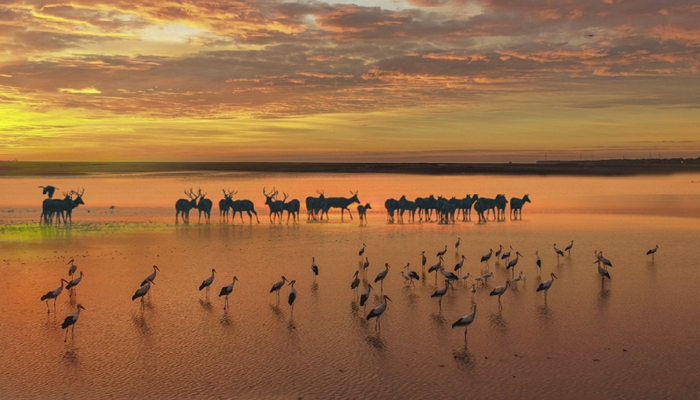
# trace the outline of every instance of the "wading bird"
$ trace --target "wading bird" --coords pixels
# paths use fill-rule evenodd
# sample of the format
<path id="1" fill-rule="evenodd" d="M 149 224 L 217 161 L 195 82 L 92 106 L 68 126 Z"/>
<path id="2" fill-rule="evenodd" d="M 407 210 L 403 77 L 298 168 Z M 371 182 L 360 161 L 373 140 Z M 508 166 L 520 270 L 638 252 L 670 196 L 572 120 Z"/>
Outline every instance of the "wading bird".
<path id="1" fill-rule="evenodd" d="M 370 266 L 370 262 L 369 261 L 367 256 L 363 265 L 363 270 L 367 271 L 365 270 Z"/>
<path id="2" fill-rule="evenodd" d="M 513 249 L 512 246 L 509 246 L 509 250 L 508 251 L 503 253 L 500 258 L 508 263 L 510 261 L 510 257 Z"/>
<path id="3" fill-rule="evenodd" d="M 425 255 L 425 251 L 423 251 L 421 252 L 422 260 L 422 268 L 424 274 L 425 272 L 425 266 L 427 262 L 427 259 Z"/>
<path id="4" fill-rule="evenodd" d="M 471 275 L 472 274 L 468 273 L 464 275 L 460 278 L 462 279 L 464 284 L 466 285 L 466 281 Z"/>
<path id="5" fill-rule="evenodd" d="M 297 292 L 294 286 L 297 280 L 293 280 L 287 285 L 292 287 L 288 298 L 288 303 L 292 310 L 293 312 L 293 305 L 295 300 L 297 296 Z"/>
<path id="6" fill-rule="evenodd" d="M 203 281 L 199 287 L 199 291 L 200 291 L 205 288 L 206 288 L 206 293 L 208 298 L 208 296 L 210 291 L 210 287 L 213 282 L 215 275 L 216 271 L 213 267 L 211 271 L 212 272 L 211 276 Z"/>
<path id="7" fill-rule="evenodd" d="M 360 306 L 363 306 L 366 311 L 366 303 L 373 288 L 369 283 L 366 288 L 363 292 L 360 297 Z"/>
<path id="8" fill-rule="evenodd" d="M 388 304 L 386 300 L 391 301 L 391 300 L 387 295 L 383 295 L 383 299 L 384 299 L 383 303 L 374 308 L 371 312 L 367 315 L 366 320 L 370 320 L 372 318 L 377 318 L 375 328 L 379 329 L 380 325 L 380 319 L 381 315 L 385 312 Z"/>
<path id="9" fill-rule="evenodd" d="M 285 282 L 289 282 L 286 277 L 282 276 L 282 280 L 277 282 L 271 287 L 270 292 L 270 293 L 275 292 L 276 292 L 276 298 L 278 304 L 279 302 L 280 290 L 283 286 Z"/>
<path id="10" fill-rule="evenodd" d="M 435 273 L 435 285 L 437 285 L 437 271 L 441 268 L 443 260 L 442 257 L 440 257 L 437 263 L 433 265 L 428 269 L 428 273 L 436 272 Z"/>
<path id="11" fill-rule="evenodd" d="M 559 260 L 559 256 L 564 257 L 564 252 L 557 248 L 556 244 L 553 245 L 554 250 L 557 255 L 557 261 Z"/>
<path id="12" fill-rule="evenodd" d="M 158 267 L 155 265 L 153 265 L 153 273 L 148 276 L 141 282 L 141 286 L 145 285 L 148 281 L 153 282 L 156 277 L 156 271 L 160 271 L 159 267 Z"/>
<path id="13" fill-rule="evenodd" d="M 357 291 L 357 287 L 359 286 L 360 282 L 360 278 L 358 277 L 359 271 L 355 271 L 354 276 L 353 274 L 353 279 L 351 283 L 351 289 L 355 291 Z"/>
<path id="14" fill-rule="evenodd" d="M 485 287 L 487 283 L 488 278 L 492 277 L 493 276 L 493 272 L 489 272 L 475 278 L 476 281 L 481 282 L 483 288 L 484 287 Z"/>
<path id="15" fill-rule="evenodd" d="M 469 325 L 474 321 L 477 307 L 476 303 L 472 303 L 472 311 L 470 314 L 466 315 L 458 320 L 452 324 L 452 328 L 459 327 L 465 327 L 465 331 L 464 335 L 465 347 L 467 343 L 467 330 Z"/>
<path id="16" fill-rule="evenodd" d="M 67 263 L 71 265 L 70 266 L 68 271 L 68 275 L 72 278 L 75 273 L 76 272 L 78 267 L 74 264 L 74 260 L 72 257 L 71 260 Z"/>
<path id="17" fill-rule="evenodd" d="M 47 313 L 50 313 L 48 302 L 51 299 L 55 300 L 54 301 L 54 312 L 56 308 L 56 299 L 61 293 L 63 289 L 64 285 L 64 283 L 68 283 L 65 279 L 61 278 L 60 283 L 61 283 L 60 287 L 54 289 L 48 292 L 41 297 L 41 301 L 46 301 L 47 311 Z"/>
<path id="18" fill-rule="evenodd" d="M 64 320 L 62 324 L 62 329 L 66 329 L 66 334 L 64 340 L 65 343 L 67 340 L 68 332 L 67 328 L 72 326 L 72 336 L 74 340 L 74 334 L 75 324 L 78 319 L 80 314 L 80 310 L 86 310 L 81 304 L 77 304 L 77 311 L 67 316 Z"/>
<path id="19" fill-rule="evenodd" d="M 410 269 L 410 263 L 406 263 L 408 264 L 404 267 L 407 269 L 407 274 L 413 279 L 420 281 L 419 275 L 414 271 Z"/>
<path id="20" fill-rule="evenodd" d="M 405 274 L 403 270 L 402 269 L 401 274 L 405 281 L 407 287 L 408 286 L 413 285 L 415 288 L 415 284 L 413 282 L 413 278 L 410 276 Z"/>
<path id="21" fill-rule="evenodd" d="M 546 302 L 548 290 L 550 289 L 553 283 L 554 279 L 556 279 L 557 278 L 554 273 L 550 273 L 550 275 L 552 279 L 545 281 L 541 282 L 537 289 L 536 288 L 536 292 L 545 291 L 545 300 Z"/>
<path id="22" fill-rule="evenodd" d="M 610 260 L 604 257 L 602 251 L 598 252 L 597 255 L 596 254 L 598 261 L 595 262 L 602 263 L 605 267 L 605 268 L 613 266 Z"/>
<path id="23" fill-rule="evenodd" d="M 526 279 L 526 275 L 521 271 L 518 276 L 517 276 L 511 280 L 514 283 L 516 283 L 520 281 L 525 281 Z"/>
<path id="24" fill-rule="evenodd" d="M 647 251 L 646 255 L 652 255 L 652 262 L 654 262 L 654 258 L 655 254 L 659 248 L 658 243 L 655 247 Z"/>
<path id="25" fill-rule="evenodd" d="M 365 251 L 366 245 L 367 244 L 363 243 L 361 248 L 358 254 L 360 255 L 358 256 L 362 256 L 363 255 Z"/>
<path id="26" fill-rule="evenodd" d="M 383 295 L 383 281 L 386 277 L 388 273 L 390 267 L 388 263 L 385 263 L 385 269 L 379 273 L 376 277 L 374 281 L 375 283 L 380 282 L 381 282 L 381 292 Z"/>
<path id="27" fill-rule="evenodd" d="M 461 238 L 459 236 L 455 244 L 455 248 L 458 252 L 458 248 L 460 247 L 461 242 Z"/>
<path id="28" fill-rule="evenodd" d="M 225 296 L 224 310 L 228 309 L 228 298 L 230 294 L 231 294 L 235 284 L 238 280 L 239 279 L 235 276 L 234 276 L 232 281 L 229 285 L 222 287 L 218 297 Z"/>
<path id="29" fill-rule="evenodd" d="M 132 297 L 132 301 L 138 298 L 142 299 L 141 300 L 141 310 L 145 309 L 144 295 L 145 296 L 148 292 L 149 294 L 150 287 L 153 282 L 149 280 L 146 280 L 144 284 L 138 289 L 137 290 Z"/>
<path id="30" fill-rule="evenodd" d="M 485 262 L 488 268 L 488 262 L 490 259 L 493 253 L 493 251 L 491 248 L 490 251 L 486 254 L 481 257 L 481 261 L 479 261 L 483 263 Z"/>
<path id="31" fill-rule="evenodd" d="M 442 273 L 444 277 L 452 282 L 459 280 L 459 277 L 455 274 L 452 272 L 448 271 L 443 267 L 441 265 L 440 270 L 441 274 Z"/>
<path id="32" fill-rule="evenodd" d="M 499 258 L 503 250 L 503 246 L 499 244 L 499 249 L 494 253 L 496 254 L 494 254 L 497 259 Z"/>
<path id="33" fill-rule="evenodd" d="M 445 248 L 437 253 L 436 255 L 437 257 L 441 257 L 444 256 L 447 251 L 447 245 L 445 245 Z"/>
<path id="34" fill-rule="evenodd" d="M 445 285 L 442 289 L 438 289 L 431 295 L 431 299 L 437 297 L 439 300 L 439 308 L 441 312 L 441 304 L 442 298 L 448 291 L 448 289 L 450 285 L 450 281 L 446 279 L 445 281 Z"/>
<path id="35" fill-rule="evenodd" d="M 76 286 L 80 283 L 82 279 L 84 274 L 83 271 L 81 271 L 78 277 L 70 281 L 66 286 L 66 290 L 70 290 Z"/>
<path id="36" fill-rule="evenodd" d="M 535 261 L 538 268 L 541 268 L 541 264 L 542 264 L 540 257 L 538 253 L 538 251 L 536 251 L 536 259 Z"/>
<path id="37" fill-rule="evenodd" d="M 498 286 L 494 288 L 490 294 L 490 296 L 498 296 L 499 306 L 501 305 L 501 297 L 506 291 L 510 285 L 510 280 L 506 280 L 505 285 Z"/>
<path id="38" fill-rule="evenodd" d="M 460 270 L 463 266 L 464 262 L 466 258 L 463 254 L 461 257 L 461 260 L 455 265 L 454 270 L 456 272 Z"/>
<path id="39" fill-rule="evenodd" d="M 611 277 L 608 271 L 600 266 L 599 264 L 598 267 L 598 271 L 601 276 L 602 281 L 604 282 L 605 278 L 611 279 Z"/>
<path id="40" fill-rule="evenodd" d="M 565 250 L 570 258 L 570 252 L 574 245 L 574 240 L 572 240 L 570 244 L 567 246 L 566 246 Z"/>
<path id="41" fill-rule="evenodd" d="M 519 260 L 519 256 L 520 257 L 523 255 L 518 252 L 516 252 L 516 257 L 512 260 L 509 261 L 506 267 L 507 270 L 514 268 L 517 264 Z"/>
<path id="42" fill-rule="evenodd" d="M 312 260 L 311 269 L 314 275 L 314 281 L 316 277 L 319 273 L 318 267 L 315 262 L 315 257 L 312 257 Z"/>

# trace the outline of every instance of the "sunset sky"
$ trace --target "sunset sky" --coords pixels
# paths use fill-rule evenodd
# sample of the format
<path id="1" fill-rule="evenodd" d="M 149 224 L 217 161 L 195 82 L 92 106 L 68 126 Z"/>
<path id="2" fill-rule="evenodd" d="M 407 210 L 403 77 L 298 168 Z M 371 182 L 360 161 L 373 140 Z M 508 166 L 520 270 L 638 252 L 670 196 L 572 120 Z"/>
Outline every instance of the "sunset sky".
<path id="1" fill-rule="evenodd" d="M 3 0 L 0 6 L 0 159 L 52 160 L 359 161 L 444 161 L 449 162 L 524 161 L 590 158 L 700 156 L 700 4 L 695 0 L 507 0 L 265 1 Z"/>

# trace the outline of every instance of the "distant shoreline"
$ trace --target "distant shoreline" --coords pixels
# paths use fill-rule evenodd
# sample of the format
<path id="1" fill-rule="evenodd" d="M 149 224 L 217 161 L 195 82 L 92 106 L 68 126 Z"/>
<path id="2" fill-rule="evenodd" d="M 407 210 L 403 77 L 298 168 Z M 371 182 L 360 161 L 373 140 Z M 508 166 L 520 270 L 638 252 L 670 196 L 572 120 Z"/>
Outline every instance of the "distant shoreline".
<path id="1" fill-rule="evenodd" d="M 362 174 L 366 173 L 389 174 L 442 175 L 485 175 L 606 176 L 659 175 L 667 174 L 700 172 L 700 158 L 694 159 L 642 159 L 620 160 L 558 161 L 541 161 L 534 163 L 328 163 L 284 162 L 33 162 L 11 161 L 0 162 L 0 176 L 43 176 L 84 175 L 100 173 L 129 173 L 226 172 L 308 173 Z"/>

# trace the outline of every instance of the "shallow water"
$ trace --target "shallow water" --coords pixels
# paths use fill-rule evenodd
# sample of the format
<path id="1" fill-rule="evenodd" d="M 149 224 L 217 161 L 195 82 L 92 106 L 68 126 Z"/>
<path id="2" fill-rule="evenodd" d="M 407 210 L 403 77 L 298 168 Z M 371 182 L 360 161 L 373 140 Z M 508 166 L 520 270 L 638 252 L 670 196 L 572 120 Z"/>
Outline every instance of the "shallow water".
<path id="1" fill-rule="evenodd" d="M 700 312 L 692 296 L 699 277 L 697 240 L 700 229 L 693 206 L 679 207 L 683 212 L 642 214 L 647 205 L 629 207 L 634 213 L 604 213 L 586 196 L 612 196 L 605 193 L 591 194 L 589 188 L 616 188 L 622 197 L 646 195 L 655 210 L 670 196 L 690 205 L 700 188 L 690 184 L 690 176 L 619 178 L 571 178 L 431 177 L 418 187 L 423 177 L 366 175 L 333 177 L 254 176 L 240 183 L 240 193 L 254 199 L 268 181 L 306 195 L 321 183 L 329 196 L 332 188 L 357 187 L 372 200 L 399 196 L 402 186 L 409 193 L 451 193 L 450 187 L 476 187 L 482 193 L 515 192 L 527 186 L 534 203 L 526 205 L 523 222 L 388 225 L 379 208 L 365 227 L 354 222 L 340 223 L 338 214 L 331 214 L 331 223 L 270 226 L 263 211 L 260 225 L 172 225 L 169 207 L 155 207 L 160 191 L 191 184 L 189 176 L 76 178 L 70 182 L 86 187 L 86 209 L 75 212 L 73 228 L 39 227 L 31 222 L 31 198 L 40 203 L 33 179 L 2 179 L 18 191 L 15 213 L 5 212 L 0 247 L 5 284 L 0 292 L 0 337 L 5 348 L 0 357 L 5 373 L 0 375 L 0 393 L 7 398 L 164 398 L 461 398 L 483 395 L 554 398 L 692 398 L 699 390 L 697 322 Z M 461 282 L 437 305 L 433 274 L 426 277 L 407 289 L 399 272 L 406 263 L 420 273 L 420 251 L 428 253 L 427 267 L 435 263 L 435 254 L 447 245 L 446 264 L 451 268 L 463 253 L 467 258 L 462 273 L 483 273 L 480 256 L 502 243 L 524 254 L 515 270 L 525 272 L 528 280 L 502 295 L 502 310 L 489 292 L 511 275 L 501 264 L 489 263 L 494 277 L 473 296 Z M 366 243 L 371 281 L 387 262 L 392 266 L 382 290 L 392 298 L 378 330 L 363 318 L 380 299 L 374 295 L 366 311 L 358 306 L 350 285 L 362 243 Z M 150 201 L 127 203 L 129 217 L 100 212 L 107 188 L 128 187 L 128 180 L 145 180 L 140 195 Z M 39 298 L 65 276 L 71 256 L 86 275 L 72 297 L 65 291 L 57 300 L 57 311 L 48 315 Z M 155 263 L 161 268 L 144 312 L 131 296 Z M 285 300 L 290 288 L 285 286 L 279 308 L 269 289 L 282 275 L 297 281 L 298 296 L 292 313 Z M 557 274 L 545 304 L 543 293 L 536 293 L 538 271 L 533 258 L 537 249 L 543 259 L 542 278 Z M 603 288 L 594 262 L 593 251 L 602 249 L 614 265 Z M 79 302 L 86 307 L 66 344 L 60 324 Z M 468 348 L 464 347 L 464 330 L 449 325 L 470 311 L 472 300 L 478 304 L 477 318 L 469 328 Z M 226 312 L 217 292 L 235 275 L 239 277 Z M 213 267 L 218 270 L 209 300 L 197 288 Z M 564 248 L 574 238 L 572 255 L 557 260 L 551 244 Z M 315 284 L 310 269 L 312 255 L 321 270 Z M 653 263 L 644 253 L 657 243 L 660 248 Z M 207 176 L 210 187 L 231 177 Z M 453 247 L 457 236 L 463 238 L 458 254 Z"/>

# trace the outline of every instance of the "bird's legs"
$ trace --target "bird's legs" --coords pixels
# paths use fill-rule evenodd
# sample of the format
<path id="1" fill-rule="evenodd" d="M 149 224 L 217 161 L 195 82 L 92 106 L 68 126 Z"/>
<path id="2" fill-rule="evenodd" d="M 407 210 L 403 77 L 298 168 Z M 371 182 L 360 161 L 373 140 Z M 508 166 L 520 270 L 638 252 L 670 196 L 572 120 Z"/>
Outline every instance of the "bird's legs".
<path id="1" fill-rule="evenodd" d="M 228 295 L 226 295 L 225 300 L 224 307 L 223 307 L 225 311 L 228 307 Z"/>
<path id="2" fill-rule="evenodd" d="M 50 314 L 50 309 L 48 303 L 50 301 L 46 300 L 47 312 L 48 313 Z"/>

